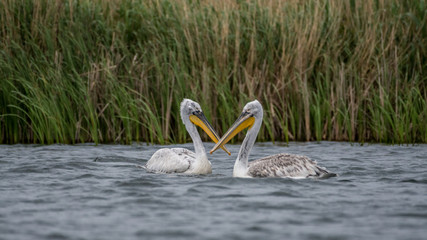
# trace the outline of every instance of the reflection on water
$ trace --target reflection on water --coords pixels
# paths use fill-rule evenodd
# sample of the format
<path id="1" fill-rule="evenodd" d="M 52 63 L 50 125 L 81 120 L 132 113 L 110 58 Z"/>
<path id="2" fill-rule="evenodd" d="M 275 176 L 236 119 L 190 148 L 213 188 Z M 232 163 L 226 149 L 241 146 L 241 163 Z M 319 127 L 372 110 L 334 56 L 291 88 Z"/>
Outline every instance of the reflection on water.
<path id="1" fill-rule="evenodd" d="M 299 239 L 425 239 L 427 232 L 427 145 L 408 146 L 364 145 L 330 142 L 317 143 L 295 143 L 275 145 L 266 143 L 256 145 L 251 155 L 251 159 L 282 152 L 307 155 L 340 176 L 323 180 L 261 179 L 239 179 L 230 177 L 239 145 L 227 145 L 233 156 L 220 152 L 209 155 L 213 168 L 213 174 L 204 176 L 167 175 L 146 173 L 141 167 L 160 146 L 134 145 L 130 146 L 114 145 L 79 145 L 75 146 L 59 145 L 42 146 L 32 145 L 0 146 L 0 231 L 2 239 L 136 239 L 144 238 L 203 239 L 282 239 L 286 238 Z M 193 149 L 191 143 L 179 146 Z M 206 143 L 206 148 L 210 149 L 214 144 Z"/>

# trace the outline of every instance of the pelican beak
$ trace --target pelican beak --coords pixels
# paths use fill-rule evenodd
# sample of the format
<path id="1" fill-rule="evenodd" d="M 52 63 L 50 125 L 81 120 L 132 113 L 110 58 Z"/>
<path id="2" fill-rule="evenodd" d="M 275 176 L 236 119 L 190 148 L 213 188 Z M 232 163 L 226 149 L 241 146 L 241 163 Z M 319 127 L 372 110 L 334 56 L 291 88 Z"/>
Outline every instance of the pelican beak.
<path id="1" fill-rule="evenodd" d="M 216 143 L 217 143 L 219 139 L 219 135 L 217 133 L 213 128 L 210 123 L 205 116 L 202 111 L 194 111 L 189 117 L 190 121 L 194 124 L 198 126 L 203 129 L 203 131 L 207 133 L 210 138 Z M 231 153 L 225 148 L 224 144 L 220 147 L 229 155 L 231 155 Z"/>
<path id="2" fill-rule="evenodd" d="M 247 112 L 243 112 L 235 122 L 223 136 L 216 144 L 209 153 L 211 154 L 219 148 L 221 147 L 221 148 L 228 142 L 237 134 L 243 130 L 249 127 L 250 128 L 252 127 L 255 121 L 255 118 L 254 118 L 252 113 Z"/>

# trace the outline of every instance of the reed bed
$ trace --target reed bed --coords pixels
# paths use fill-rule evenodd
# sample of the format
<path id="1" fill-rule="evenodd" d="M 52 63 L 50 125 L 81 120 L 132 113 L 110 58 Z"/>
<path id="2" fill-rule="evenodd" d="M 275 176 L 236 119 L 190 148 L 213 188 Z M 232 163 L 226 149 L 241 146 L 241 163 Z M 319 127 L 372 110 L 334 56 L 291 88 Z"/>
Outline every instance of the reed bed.
<path id="1" fill-rule="evenodd" d="M 2 0 L 0 6 L 0 143 L 49 143 L 109 142 L 128 143 L 138 141 L 164 144 L 189 141 L 189 137 L 179 117 L 179 104 L 184 97 L 194 99 L 200 103 L 207 117 L 221 134 L 232 124 L 248 101 L 258 99 L 264 106 L 264 123 L 259 135 L 258 141 L 313 141 L 328 140 L 366 142 L 408 143 L 427 142 L 427 84 L 426 31 L 427 14 L 425 1 L 377 0 L 356 1 L 348 0 L 276 0 L 264 1 L 158 0 L 136 1 L 126 0 L 104 1 L 75 0 L 65 1 L 44 0 L 26 1 Z"/>

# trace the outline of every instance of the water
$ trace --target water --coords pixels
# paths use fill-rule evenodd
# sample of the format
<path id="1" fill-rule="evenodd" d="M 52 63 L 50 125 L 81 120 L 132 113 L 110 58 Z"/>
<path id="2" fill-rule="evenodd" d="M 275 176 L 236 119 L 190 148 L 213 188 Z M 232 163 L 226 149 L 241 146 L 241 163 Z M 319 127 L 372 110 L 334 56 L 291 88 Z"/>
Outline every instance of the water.
<path id="1" fill-rule="evenodd" d="M 339 177 L 320 180 L 306 179 L 301 180 L 281 179 L 232 179 L 232 168 L 240 145 L 226 145 L 232 153 L 231 157 L 219 150 L 209 157 L 213 166 L 213 174 L 206 176 L 167 175 L 146 173 L 141 167 L 160 146 L 134 145 L 130 146 L 114 145 L 79 145 L 75 146 L 61 145 L 40 146 L 36 145 L 0 145 L 0 239 L 286 239 L 427 239 L 427 145 L 392 146 L 375 144 L 363 146 L 332 142 L 316 143 L 292 143 L 288 146 L 268 143 L 255 145 L 251 159 L 282 152 L 307 155 L 332 171 L 340 174 Z M 192 148 L 192 143 L 178 146 Z M 214 145 L 206 143 L 206 148 L 210 149 Z"/>

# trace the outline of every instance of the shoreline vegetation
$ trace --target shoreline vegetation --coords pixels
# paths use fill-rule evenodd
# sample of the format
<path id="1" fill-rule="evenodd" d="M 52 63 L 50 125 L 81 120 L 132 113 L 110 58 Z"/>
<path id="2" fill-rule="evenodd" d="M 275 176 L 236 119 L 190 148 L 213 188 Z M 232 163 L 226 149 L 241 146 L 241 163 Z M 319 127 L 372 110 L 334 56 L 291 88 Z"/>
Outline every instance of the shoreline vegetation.
<path id="1" fill-rule="evenodd" d="M 0 6 L 0 144 L 25 143 L 74 143 L 85 142 L 106 143 L 110 142 L 129 143 L 136 141 L 165 144 L 187 142 L 189 138 L 179 116 L 179 105 L 183 98 L 190 98 L 200 103 L 207 117 L 220 135 L 234 122 L 244 105 L 251 100 L 258 99 L 265 109 L 263 126 L 258 137 L 258 141 L 318 141 L 322 140 L 397 143 L 427 143 L 427 20 L 426 1 L 376 0 L 359 1 L 347 0 L 272 0 L 268 1 L 158 0 L 136 1 L 127 0 L 99 1 L 82 0 L 58 1 L 39 0 L 31 1 L 2 0 Z M 236 138 L 241 140 L 245 134 L 241 134 Z"/>

